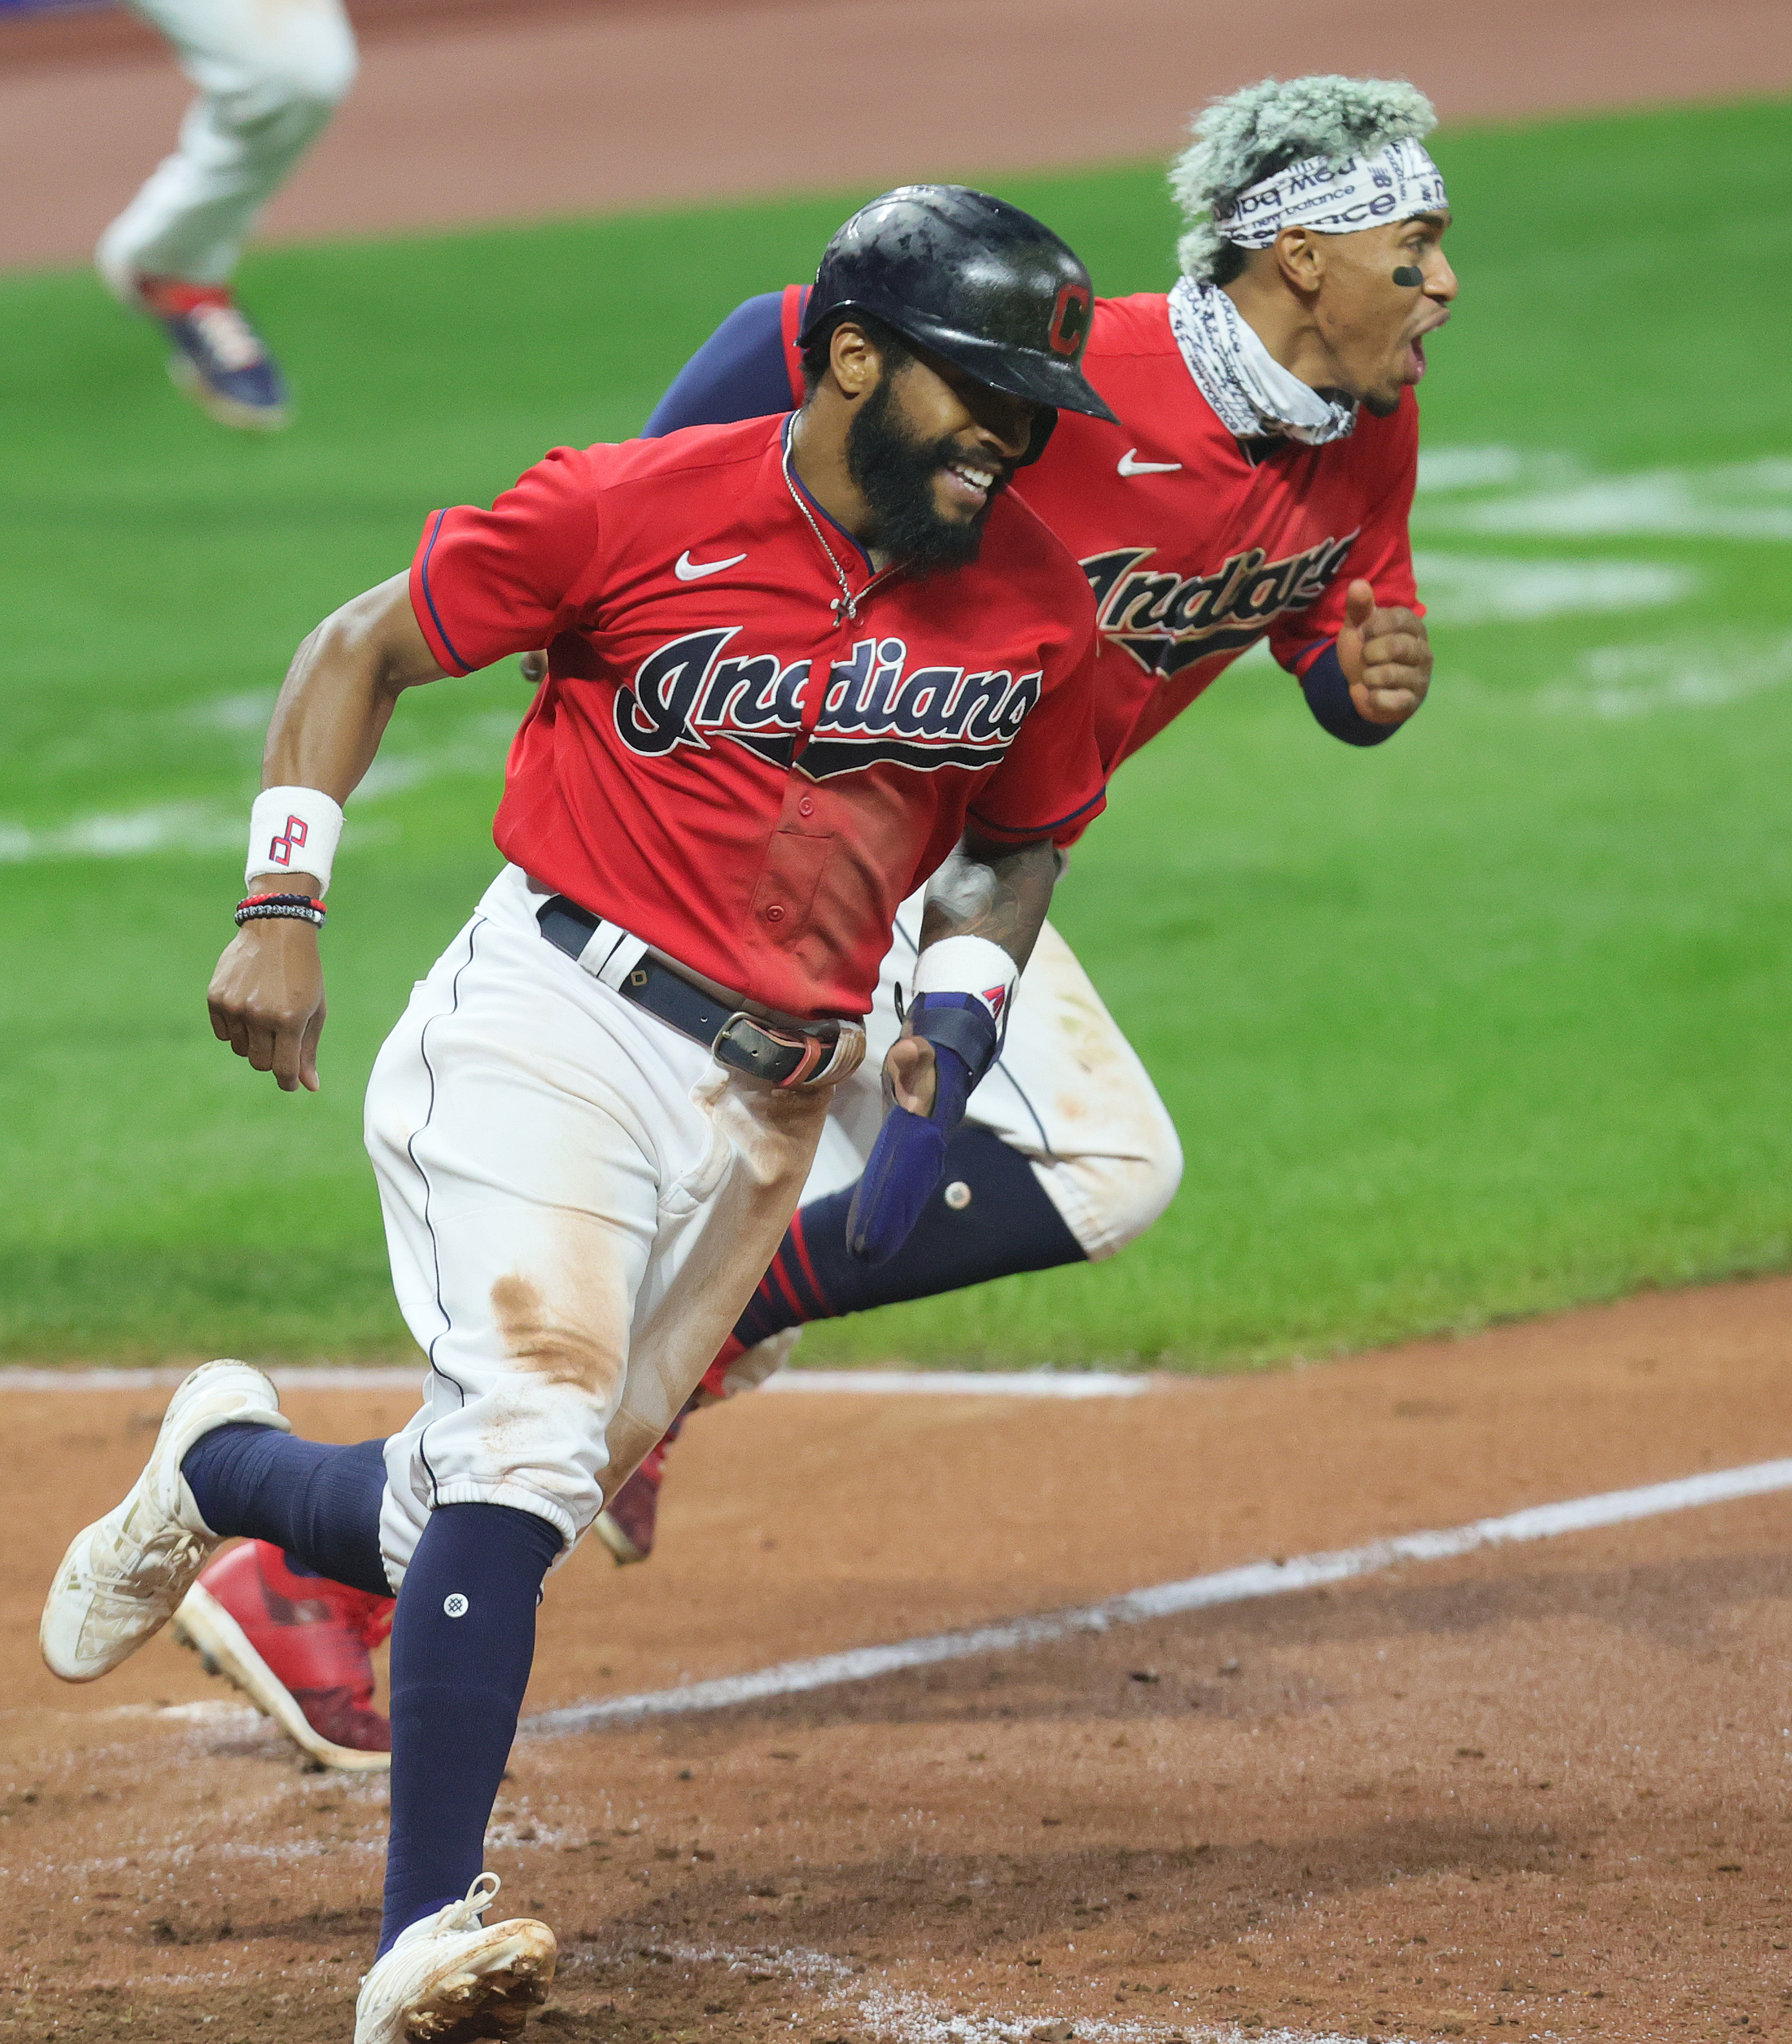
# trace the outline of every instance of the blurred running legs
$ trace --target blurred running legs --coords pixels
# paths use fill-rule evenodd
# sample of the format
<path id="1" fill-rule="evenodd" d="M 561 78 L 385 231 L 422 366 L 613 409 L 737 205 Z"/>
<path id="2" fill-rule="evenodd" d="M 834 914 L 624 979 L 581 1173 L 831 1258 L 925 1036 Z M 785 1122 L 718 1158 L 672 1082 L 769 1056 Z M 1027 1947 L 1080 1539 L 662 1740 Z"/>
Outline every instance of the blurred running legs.
<path id="1" fill-rule="evenodd" d="M 322 132 L 355 79 L 358 59 L 352 31 L 339 0 L 130 0 L 136 10 L 168 37 L 198 94 L 182 121 L 176 148 L 102 235 L 95 259 L 102 278 L 121 302 L 159 323 L 171 344 L 170 372 L 178 386 L 219 422 L 248 430 L 275 430 L 288 422 L 291 404 L 284 378 L 263 338 L 236 302 L 229 283 L 247 239 L 263 207 Z"/>

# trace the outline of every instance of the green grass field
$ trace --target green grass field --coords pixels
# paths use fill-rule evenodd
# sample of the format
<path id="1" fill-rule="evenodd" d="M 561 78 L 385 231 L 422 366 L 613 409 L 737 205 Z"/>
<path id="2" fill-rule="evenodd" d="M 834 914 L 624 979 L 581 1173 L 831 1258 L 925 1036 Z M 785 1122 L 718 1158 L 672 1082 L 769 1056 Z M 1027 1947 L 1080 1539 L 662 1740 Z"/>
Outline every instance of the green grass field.
<path id="1" fill-rule="evenodd" d="M 1157 1231 L 1120 1258 L 816 1330 L 809 1358 L 1141 1359 L 1203 1367 L 1316 1353 L 1705 1277 L 1782 1266 L 1792 1255 L 1786 764 L 1792 735 L 1792 395 L 1770 280 L 1792 252 L 1792 106 L 1769 104 L 1441 135 L 1464 298 L 1422 394 L 1430 463 L 1416 521 L 1439 655 L 1434 697 L 1417 725 L 1371 756 L 1326 739 L 1275 669 L 1248 663 L 1126 770 L 1061 893 L 1057 916 L 1159 1080 L 1184 1136 L 1187 1181 Z M 228 925 L 265 710 L 294 644 L 337 601 L 405 564 L 428 508 L 493 494 L 549 444 L 627 435 L 685 354 L 739 297 L 803 275 L 856 195 L 261 255 L 243 281 L 302 393 L 300 425 L 267 445 L 224 435 L 173 397 L 150 337 L 79 274 L 0 278 L 9 371 L 0 385 L 0 886 L 1 1352 L 17 1358 L 214 1354 L 361 1358 L 402 1350 L 358 1121 L 363 1077 L 382 1033 L 495 866 L 487 828 L 522 685 L 499 670 L 407 700 L 338 864 L 322 1096 L 282 1097 L 210 1039 L 201 994 Z M 1003 182 L 1081 248 L 1106 293 L 1165 286 L 1174 226 L 1153 167 Z"/>

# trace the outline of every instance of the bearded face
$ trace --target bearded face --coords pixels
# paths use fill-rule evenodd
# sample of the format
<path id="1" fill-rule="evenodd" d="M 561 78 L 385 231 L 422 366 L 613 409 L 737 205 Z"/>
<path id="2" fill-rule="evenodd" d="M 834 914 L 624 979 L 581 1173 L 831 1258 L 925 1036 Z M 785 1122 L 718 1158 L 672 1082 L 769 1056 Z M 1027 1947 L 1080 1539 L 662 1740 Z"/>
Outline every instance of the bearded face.
<path id="1" fill-rule="evenodd" d="M 846 467 L 874 518 L 873 546 L 919 575 L 963 567 L 977 559 L 990 505 L 1011 478 L 1015 464 L 966 445 L 963 433 L 931 433 L 918 426 L 904 394 L 913 363 L 906 363 L 886 371 L 851 421 L 846 444 Z"/>

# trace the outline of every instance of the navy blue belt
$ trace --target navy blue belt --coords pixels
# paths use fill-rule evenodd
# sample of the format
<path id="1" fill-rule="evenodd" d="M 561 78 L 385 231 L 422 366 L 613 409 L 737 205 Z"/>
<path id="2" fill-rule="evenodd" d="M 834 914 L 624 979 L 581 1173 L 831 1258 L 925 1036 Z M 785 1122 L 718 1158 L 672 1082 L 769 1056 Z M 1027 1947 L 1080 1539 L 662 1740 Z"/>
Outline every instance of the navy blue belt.
<path id="1" fill-rule="evenodd" d="M 831 1020 L 811 1025 L 774 1026 L 716 998 L 682 974 L 644 955 L 614 989 L 617 993 L 712 1051 L 719 1062 L 778 1087 L 790 1087 L 814 1077 L 834 1058 L 841 1043 L 841 1024 Z M 537 923 L 547 941 L 577 961 L 602 919 L 567 897 L 554 894 L 536 911 Z"/>

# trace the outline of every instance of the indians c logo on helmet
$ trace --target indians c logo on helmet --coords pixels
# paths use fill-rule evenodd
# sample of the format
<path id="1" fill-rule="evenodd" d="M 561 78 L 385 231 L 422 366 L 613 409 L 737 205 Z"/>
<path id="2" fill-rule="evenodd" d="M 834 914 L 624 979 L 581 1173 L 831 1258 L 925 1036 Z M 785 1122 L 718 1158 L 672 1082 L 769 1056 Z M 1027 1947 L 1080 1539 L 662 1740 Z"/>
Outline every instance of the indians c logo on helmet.
<path id="1" fill-rule="evenodd" d="M 1055 354 L 1074 358 L 1086 336 L 1092 308 L 1092 292 L 1086 286 L 1067 282 L 1058 290 L 1048 336 L 1049 347 Z"/>

